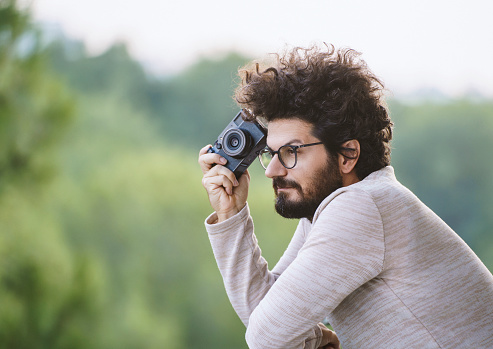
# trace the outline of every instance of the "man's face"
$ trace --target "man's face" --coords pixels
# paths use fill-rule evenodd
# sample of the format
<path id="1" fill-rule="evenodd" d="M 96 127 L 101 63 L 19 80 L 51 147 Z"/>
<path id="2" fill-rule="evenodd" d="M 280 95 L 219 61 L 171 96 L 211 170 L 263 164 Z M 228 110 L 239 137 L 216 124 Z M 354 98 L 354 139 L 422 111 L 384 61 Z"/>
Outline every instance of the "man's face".
<path id="1" fill-rule="evenodd" d="M 342 186 L 342 177 L 339 171 L 336 157 L 331 157 L 322 144 L 297 149 L 297 165 L 291 169 L 286 169 L 280 162 L 276 154 L 265 171 L 266 176 L 272 179 L 276 198 L 275 208 L 280 215 L 286 218 L 307 218 L 311 220 L 317 208 L 322 201 L 335 190 Z M 284 145 L 299 145 L 320 142 L 312 133 L 312 124 L 299 119 L 279 119 L 269 123 L 268 130 L 267 145 L 273 150 L 277 150 Z"/>

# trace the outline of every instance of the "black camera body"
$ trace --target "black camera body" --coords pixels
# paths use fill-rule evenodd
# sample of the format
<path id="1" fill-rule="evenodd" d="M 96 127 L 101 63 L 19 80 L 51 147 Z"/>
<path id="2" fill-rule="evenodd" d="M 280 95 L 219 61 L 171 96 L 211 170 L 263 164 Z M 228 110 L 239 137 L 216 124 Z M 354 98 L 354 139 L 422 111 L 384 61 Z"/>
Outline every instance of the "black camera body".
<path id="1" fill-rule="evenodd" d="M 224 166 L 234 172 L 236 178 L 239 178 L 242 174 L 256 158 L 261 150 L 266 147 L 266 142 L 267 132 L 266 128 L 257 121 L 252 122 L 243 120 L 242 115 L 245 111 L 241 110 L 220 134 L 216 141 L 208 151 L 210 153 L 216 153 L 227 159 L 228 163 Z"/>

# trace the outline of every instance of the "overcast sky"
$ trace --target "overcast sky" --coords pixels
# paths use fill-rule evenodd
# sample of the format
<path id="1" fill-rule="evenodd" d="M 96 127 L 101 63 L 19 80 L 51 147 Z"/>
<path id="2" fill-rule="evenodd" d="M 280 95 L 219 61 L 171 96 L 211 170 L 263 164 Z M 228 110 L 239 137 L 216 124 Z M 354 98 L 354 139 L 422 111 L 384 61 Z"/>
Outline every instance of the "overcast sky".
<path id="1" fill-rule="evenodd" d="M 280 1 L 258 0 L 190 0 L 138 0 L 31 0 L 36 20 L 60 26 L 70 38 L 83 39 L 92 52 L 99 53 L 117 40 L 126 42 L 133 56 L 159 72 L 174 73 L 201 58 L 235 50 L 253 57 L 261 57 L 271 52 L 278 52 L 288 45 L 306 46 L 312 43 L 332 43 L 339 47 L 351 47 L 362 53 L 363 57 L 374 72 L 396 96 L 407 94 L 421 88 L 437 89 L 452 97 L 459 96 L 474 89 L 489 97 L 493 97 L 493 20 L 493 2 L 488 0 L 457 1 L 453 0 L 338 0 L 286 0 Z"/>

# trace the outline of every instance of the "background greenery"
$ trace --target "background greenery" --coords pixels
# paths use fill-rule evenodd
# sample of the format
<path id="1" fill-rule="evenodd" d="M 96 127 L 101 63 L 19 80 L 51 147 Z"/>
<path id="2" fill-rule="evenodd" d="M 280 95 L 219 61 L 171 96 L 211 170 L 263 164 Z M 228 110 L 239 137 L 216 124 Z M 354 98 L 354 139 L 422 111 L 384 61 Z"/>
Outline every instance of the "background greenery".
<path id="1" fill-rule="evenodd" d="M 231 98 L 237 69 L 249 59 L 233 53 L 215 60 L 204 59 L 175 76 L 164 78 L 152 76 L 128 54 L 125 44 L 117 44 L 96 57 L 87 53 L 83 43 L 62 37 L 49 41 L 31 21 L 28 10 L 19 8 L 15 0 L 0 0 L 0 348 L 246 348 L 243 337 L 244 329 L 227 300 L 203 225 L 210 208 L 201 183 L 201 174 L 196 161 L 199 147 L 211 142 L 238 110 Z M 392 99 L 390 107 L 395 126 L 393 161 L 398 178 L 460 234 L 492 271 L 493 265 L 493 184 L 493 165 L 490 153 L 493 148 L 493 101 L 463 99 L 412 104 Z M 271 265 L 275 263 L 288 243 L 297 222 L 280 219 L 272 210 L 273 198 L 269 182 L 256 163 L 252 166 L 252 182 L 249 200 L 261 246 Z"/>

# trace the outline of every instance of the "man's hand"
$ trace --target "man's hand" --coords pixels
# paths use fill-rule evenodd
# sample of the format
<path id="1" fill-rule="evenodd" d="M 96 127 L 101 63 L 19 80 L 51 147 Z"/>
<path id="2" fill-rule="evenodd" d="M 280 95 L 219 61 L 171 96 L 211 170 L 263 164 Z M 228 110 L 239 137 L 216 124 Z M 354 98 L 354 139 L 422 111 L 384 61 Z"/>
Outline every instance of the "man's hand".
<path id="1" fill-rule="evenodd" d="M 340 349 L 340 343 L 336 333 L 327 328 L 321 328 L 322 330 L 323 336 L 321 344 L 318 349 Z"/>
<path id="2" fill-rule="evenodd" d="M 233 172 L 223 166 L 227 163 L 226 159 L 215 153 L 207 153 L 211 146 L 209 145 L 200 150 L 198 161 L 204 175 L 202 180 L 202 184 L 207 191 L 212 208 L 216 211 L 218 222 L 224 221 L 238 213 L 246 204 L 250 178 L 248 170 L 237 180 Z"/>

